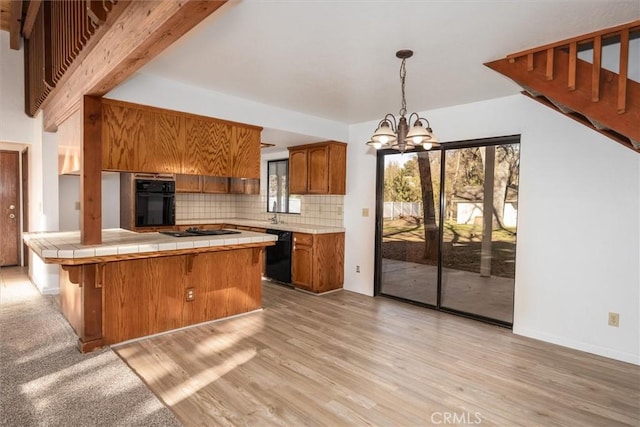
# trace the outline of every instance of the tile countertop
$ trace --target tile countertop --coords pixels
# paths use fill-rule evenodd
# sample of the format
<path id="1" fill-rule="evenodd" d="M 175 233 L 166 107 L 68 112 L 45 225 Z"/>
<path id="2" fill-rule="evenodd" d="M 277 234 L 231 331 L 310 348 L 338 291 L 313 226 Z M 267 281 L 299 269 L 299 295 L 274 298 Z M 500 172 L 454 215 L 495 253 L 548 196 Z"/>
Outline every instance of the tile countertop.
<path id="1" fill-rule="evenodd" d="M 288 231 L 315 234 L 324 234 L 345 232 L 345 228 L 340 227 L 306 224 L 296 224 L 282 223 L 274 224 L 268 221 L 264 221 L 238 218 L 210 219 L 203 218 L 201 219 L 192 219 L 177 221 L 175 225 L 194 225 L 217 224 L 228 224 L 244 226 Z"/>
<path id="2" fill-rule="evenodd" d="M 102 245 L 80 245 L 80 231 L 60 232 L 36 232 L 24 233 L 24 241 L 43 261 L 47 258 L 86 258 L 137 253 L 157 252 L 208 247 L 276 241 L 277 236 L 247 231 L 235 234 L 212 236 L 174 237 L 153 232 L 149 233 L 139 233 L 122 229 L 105 229 L 102 233 Z"/>

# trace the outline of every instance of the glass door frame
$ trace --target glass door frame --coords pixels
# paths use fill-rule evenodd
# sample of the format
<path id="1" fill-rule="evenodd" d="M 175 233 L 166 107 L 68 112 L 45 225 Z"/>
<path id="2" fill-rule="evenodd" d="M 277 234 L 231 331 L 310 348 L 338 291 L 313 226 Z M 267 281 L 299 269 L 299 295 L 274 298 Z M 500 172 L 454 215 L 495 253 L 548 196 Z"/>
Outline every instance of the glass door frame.
<path id="1" fill-rule="evenodd" d="M 443 222 L 445 211 L 445 193 L 443 187 L 445 183 L 445 167 L 446 151 L 455 149 L 472 148 L 513 144 L 520 144 L 521 136 L 517 134 L 508 136 L 484 138 L 471 140 L 464 140 L 442 143 L 439 148 L 430 150 L 432 152 L 440 152 L 440 187 L 439 191 L 438 240 L 437 283 L 437 305 L 407 299 L 382 292 L 382 243 L 384 199 L 383 195 L 384 187 L 384 170 L 385 156 L 389 154 L 398 154 L 399 151 L 392 149 L 377 150 L 376 177 L 376 205 L 374 265 L 374 296 L 381 296 L 447 313 L 461 316 L 511 329 L 514 325 L 508 322 L 442 306 L 442 279 L 443 245 L 444 231 Z M 415 153 L 422 152 L 422 149 L 406 150 L 406 153 Z"/>

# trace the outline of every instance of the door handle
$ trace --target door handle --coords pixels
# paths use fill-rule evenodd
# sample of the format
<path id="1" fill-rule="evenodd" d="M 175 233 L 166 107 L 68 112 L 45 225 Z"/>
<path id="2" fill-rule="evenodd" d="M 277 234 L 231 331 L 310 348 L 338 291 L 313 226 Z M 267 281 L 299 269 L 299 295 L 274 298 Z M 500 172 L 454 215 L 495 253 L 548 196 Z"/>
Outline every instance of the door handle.
<path id="1" fill-rule="evenodd" d="M 15 217 L 15 214 L 11 213 L 10 215 L 9 213 L 9 218 L 12 219 L 16 218 Z"/>

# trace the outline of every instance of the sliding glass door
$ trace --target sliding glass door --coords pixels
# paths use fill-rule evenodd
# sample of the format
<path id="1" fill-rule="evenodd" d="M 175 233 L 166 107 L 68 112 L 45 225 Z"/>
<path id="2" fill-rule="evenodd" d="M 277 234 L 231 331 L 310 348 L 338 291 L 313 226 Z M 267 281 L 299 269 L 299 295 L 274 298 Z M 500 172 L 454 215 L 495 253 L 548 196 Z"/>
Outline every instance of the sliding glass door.
<path id="1" fill-rule="evenodd" d="M 376 261 L 376 293 L 505 325 L 513 324 L 513 300 L 515 271 L 516 227 L 519 168 L 519 137 L 445 144 L 443 150 L 410 152 L 402 154 L 393 151 L 379 152 L 378 173 L 378 219 Z"/>
<path id="2" fill-rule="evenodd" d="M 380 289 L 383 294 L 414 301 L 433 306 L 437 305 L 439 243 L 440 153 L 424 151 L 400 154 L 396 152 L 384 156 L 382 223 L 381 268 Z"/>

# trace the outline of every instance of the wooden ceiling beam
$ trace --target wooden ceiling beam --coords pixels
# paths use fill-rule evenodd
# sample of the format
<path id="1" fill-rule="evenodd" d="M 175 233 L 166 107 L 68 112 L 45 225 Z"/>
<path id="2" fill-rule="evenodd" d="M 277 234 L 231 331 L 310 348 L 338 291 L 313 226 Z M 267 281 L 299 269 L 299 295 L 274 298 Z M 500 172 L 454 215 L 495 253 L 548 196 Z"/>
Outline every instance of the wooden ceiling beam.
<path id="1" fill-rule="evenodd" d="M 22 0 L 11 0 L 10 11 L 10 21 L 9 25 L 10 39 L 10 48 L 14 50 L 19 50 L 20 46 L 21 35 L 22 19 Z"/>
<path id="2" fill-rule="evenodd" d="M 41 4 L 42 0 L 30 0 L 28 3 L 28 7 L 23 27 L 22 34 L 26 39 L 30 39 L 31 34 L 36 17 Z"/>
<path id="3" fill-rule="evenodd" d="M 144 65 L 200 22 L 223 5 L 227 1 L 189 0 L 179 2 L 175 0 L 157 0 L 155 1 L 132 1 L 105 33 L 83 60 L 80 65 L 62 79 L 43 103 L 45 131 L 55 131 L 56 127 L 77 110 L 84 95 L 102 96 L 131 76 Z"/>

